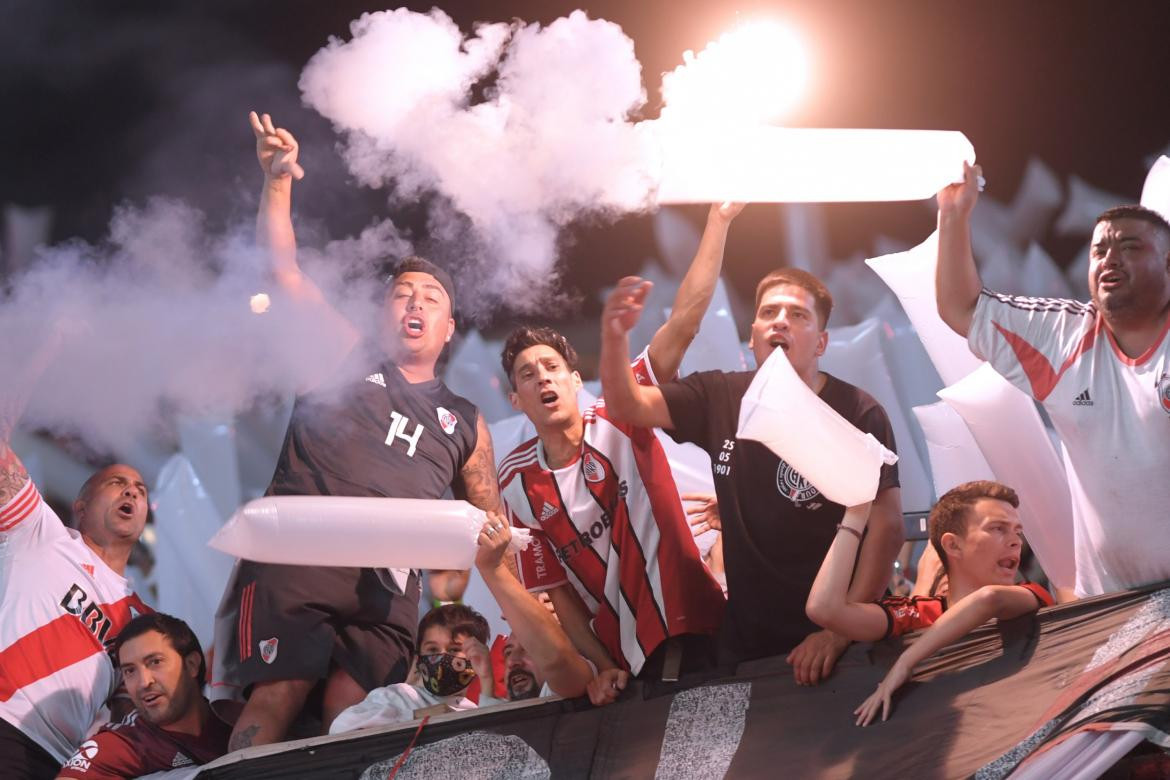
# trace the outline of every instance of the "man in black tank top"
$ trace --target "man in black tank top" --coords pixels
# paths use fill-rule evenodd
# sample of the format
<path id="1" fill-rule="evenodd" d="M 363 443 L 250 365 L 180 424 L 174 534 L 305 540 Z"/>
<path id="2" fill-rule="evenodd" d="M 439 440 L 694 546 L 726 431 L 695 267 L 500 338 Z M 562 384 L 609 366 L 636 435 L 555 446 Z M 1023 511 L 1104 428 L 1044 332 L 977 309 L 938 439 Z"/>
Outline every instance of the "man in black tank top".
<path id="1" fill-rule="evenodd" d="M 435 375 L 435 363 L 454 333 L 452 281 L 446 272 L 422 258 L 410 257 L 400 263 L 388 287 L 376 341 L 361 344 L 356 329 L 326 301 L 319 288 L 298 268 L 291 216 L 291 180 L 303 177 L 293 135 L 253 113 L 250 117 L 265 178 L 257 222 L 257 242 L 269 250 L 275 277 L 294 305 L 312 308 L 316 321 L 336 330 L 344 346 L 326 384 L 300 389 L 268 495 L 324 495 L 439 499 L 450 492 L 492 513 L 500 506 L 488 426 L 472 403 L 450 391 Z M 241 561 L 217 616 L 214 691 L 220 713 L 232 714 L 226 699 L 247 697 L 232 734 L 231 750 L 281 740 L 315 686 L 323 680 L 322 718 L 325 731 L 338 713 L 363 699 L 372 688 L 404 681 L 412 659 L 420 587 L 417 572 L 331 567 L 287 566 Z"/>

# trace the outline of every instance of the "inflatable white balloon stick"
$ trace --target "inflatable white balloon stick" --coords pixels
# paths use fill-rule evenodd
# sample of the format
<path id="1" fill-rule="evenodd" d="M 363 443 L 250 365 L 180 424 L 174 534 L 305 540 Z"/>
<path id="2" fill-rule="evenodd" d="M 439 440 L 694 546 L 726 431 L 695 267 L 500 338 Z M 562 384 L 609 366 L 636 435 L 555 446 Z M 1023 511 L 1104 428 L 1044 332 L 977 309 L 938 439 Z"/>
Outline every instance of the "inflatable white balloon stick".
<path id="1" fill-rule="evenodd" d="M 1140 202 L 1145 207 L 1158 212 L 1165 218 L 1170 220 L 1170 158 L 1162 154 L 1150 169 L 1144 184 Z"/>
<path id="2" fill-rule="evenodd" d="M 897 462 L 897 455 L 887 449 L 870 434 L 861 432 L 820 399 L 795 372 L 782 349 L 775 349 L 757 373 L 743 399 L 738 424 L 737 437 L 761 442 L 787 463 L 830 500 L 846 506 L 862 504 L 873 500 L 877 492 L 881 465 Z"/>
<path id="3" fill-rule="evenodd" d="M 485 513 L 463 500 L 436 500 L 322 496 L 268 496 L 247 503 L 210 539 L 209 546 L 239 558 L 270 563 L 305 565 L 433 569 L 469 569 L 474 563 L 478 535 L 486 519 Z M 513 548 L 525 549 L 529 536 L 525 529 L 513 529 Z"/>

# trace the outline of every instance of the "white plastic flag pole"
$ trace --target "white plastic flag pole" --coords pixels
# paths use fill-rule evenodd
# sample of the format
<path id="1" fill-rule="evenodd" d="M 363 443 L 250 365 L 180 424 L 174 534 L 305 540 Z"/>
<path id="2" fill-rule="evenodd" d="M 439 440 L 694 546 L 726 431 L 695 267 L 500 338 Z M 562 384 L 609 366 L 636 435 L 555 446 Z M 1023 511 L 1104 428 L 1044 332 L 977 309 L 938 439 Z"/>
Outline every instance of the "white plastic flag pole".
<path id="1" fill-rule="evenodd" d="M 473 565 L 478 535 L 486 519 L 485 513 L 462 500 L 440 500 L 306 496 L 271 496 L 253 500 L 239 509 L 208 543 L 211 547 L 240 558 L 262 562 L 301 565 L 437 569 L 468 569 Z M 527 545 L 528 534 L 522 529 L 513 529 L 513 546 L 521 550 Z"/>
<path id="2" fill-rule="evenodd" d="M 1158 212 L 1165 218 L 1170 220 L 1170 158 L 1162 154 L 1150 169 L 1144 184 L 1140 202 L 1142 206 Z"/>
<path id="3" fill-rule="evenodd" d="M 764 202 L 853 202 L 921 200 L 933 196 L 946 185 L 963 180 L 963 162 L 975 162 L 975 151 L 966 137 L 958 131 L 851 129 L 805 129 L 755 125 L 733 127 L 720 125 L 693 125 L 659 120 L 642 123 L 647 154 L 659 171 L 657 203 Z"/>
<path id="4" fill-rule="evenodd" d="M 897 455 L 887 449 L 870 434 L 863 433 L 842 417 L 817 396 L 794 371 L 782 349 L 776 348 L 758 371 L 742 401 L 737 436 L 763 443 L 830 500 L 848 507 L 873 501 L 877 492 L 881 465 L 897 462 Z"/>

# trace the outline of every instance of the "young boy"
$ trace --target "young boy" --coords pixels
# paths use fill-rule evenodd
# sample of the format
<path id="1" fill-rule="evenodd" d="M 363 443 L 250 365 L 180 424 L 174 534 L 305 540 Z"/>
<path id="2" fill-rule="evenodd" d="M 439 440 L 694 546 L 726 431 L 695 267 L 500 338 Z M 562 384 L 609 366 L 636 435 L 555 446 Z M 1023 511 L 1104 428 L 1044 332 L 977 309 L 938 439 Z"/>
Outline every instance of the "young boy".
<path id="1" fill-rule="evenodd" d="M 360 702 L 342 711 L 330 726 L 329 733 L 336 734 L 363 728 L 386 726 L 412 720 L 417 710 L 443 705 L 451 712 L 475 708 L 477 704 L 464 696 L 467 688 L 478 675 L 485 687 L 480 696 L 480 707 L 499 702 L 489 695 L 494 678 L 488 649 L 489 627 L 484 617 L 474 610 L 461 604 L 447 604 L 432 609 L 421 620 L 418 627 L 417 684 L 399 683 L 374 689 Z"/>
<path id="2" fill-rule="evenodd" d="M 936 504 L 929 518 L 930 541 L 939 556 L 949 580 L 949 592 L 943 596 L 886 598 L 877 603 L 850 602 L 846 595 L 868 514 L 865 506 L 848 508 L 814 583 L 806 607 L 809 618 L 825 628 L 856 641 L 873 641 L 922 629 L 928 629 L 897 661 L 871 696 L 856 711 L 858 725 L 867 726 L 881 708 L 883 722 L 888 718 L 892 694 L 910 677 L 915 664 L 990 619 L 1011 619 L 1055 603 L 1047 590 L 1033 583 L 1016 584 L 1023 539 L 1018 513 L 1019 499 L 1014 490 L 994 481 L 967 482 L 947 492 Z"/>

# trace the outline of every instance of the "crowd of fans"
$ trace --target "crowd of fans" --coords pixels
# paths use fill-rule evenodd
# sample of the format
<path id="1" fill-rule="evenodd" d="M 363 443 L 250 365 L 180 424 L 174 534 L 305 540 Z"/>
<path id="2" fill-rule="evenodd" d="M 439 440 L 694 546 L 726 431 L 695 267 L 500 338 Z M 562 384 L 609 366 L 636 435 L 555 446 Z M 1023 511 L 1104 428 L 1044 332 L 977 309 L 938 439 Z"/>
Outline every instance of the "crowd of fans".
<path id="1" fill-rule="evenodd" d="M 732 672 L 739 661 L 783 655 L 797 684 L 815 686 L 828 677 L 847 644 L 924 630 L 856 713 L 859 725 L 890 717 L 894 694 L 921 660 L 988 620 L 1017 617 L 1056 603 L 1049 589 L 1019 573 L 1025 545 L 1016 491 L 998 482 L 968 482 L 945 493 L 930 514 L 928 552 L 941 576 L 922 576 L 909 597 L 886 593 L 904 538 L 897 466 L 884 466 L 873 502 L 851 508 L 834 503 L 765 445 L 736 438 L 741 402 L 755 372 L 676 373 L 716 288 L 729 227 L 742 205 L 713 205 L 702 240 L 665 324 L 631 365 L 628 336 L 641 314 L 649 283 L 625 277 L 608 297 L 601 320 L 603 401 L 581 409 L 577 352 L 549 327 L 523 326 L 510 333 L 501 356 L 513 406 L 533 423 L 538 436 L 496 459 L 483 415 L 436 378 L 435 366 L 455 330 L 455 284 L 448 272 L 419 257 L 406 258 L 388 280 L 379 333 L 364 334 L 338 314 L 298 265 L 291 213 L 292 182 L 302 177 L 294 136 L 255 113 L 251 119 L 264 181 L 256 233 L 289 300 L 327 316 L 344 346 L 313 387 L 301 387 L 268 494 L 466 499 L 486 512 L 475 565 L 511 629 L 494 643 L 484 616 L 459 603 L 439 604 L 419 618 L 420 571 L 239 564 L 217 615 L 213 664 L 183 620 L 150 610 L 123 574 L 147 516 L 147 488 L 136 470 L 120 463 L 97 471 L 77 495 L 68 527 L 44 501 L 8 442 L 25 394 L 54 353 L 55 338 L 46 341 L 3 406 L 0 442 L 0 772 L 5 777 L 128 777 L 209 761 L 229 751 L 305 735 L 390 725 L 432 714 L 555 695 L 606 705 L 620 697 L 630 679 L 674 681 L 694 672 Z M 970 214 L 978 196 L 978 168 L 969 167 L 964 181 L 939 192 L 938 308 L 942 319 L 1011 382 L 1045 405 L 1064 443 L 1074 510 L 1076 586 L 1062 601 L 1170 579 L 1170 538 L 1159 529 L 1164 501 L 1152 490 L 1170 471 L 1170 229 L 1160 214 L 1133 205 L 1108 210 L 1097 223 L 1091 247 L 1088 302 L 1003 296 L 983 289 L 970 249 Z M 800 379 L 839 415 L 892 450 L 897 448 L 886 412 L 869 393 L 819 370 L 833 298 L 811 273 L 782 268 L 758 283 L 750 345 L 759 366 L 780 348 Z M 655 428 L 710 454 L 716 496 L 699 498 L 690 523 Z M 720 530 L 718 580 L 694 543 L 692 525 Z M 468 574 L 437 571 L 444 595 L 457 599 Z M 511 528 L 526 528 L 533 540 L 521 554 L 510 553 Z"/>

